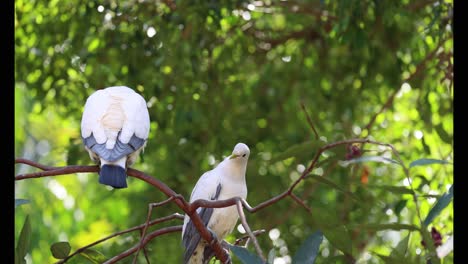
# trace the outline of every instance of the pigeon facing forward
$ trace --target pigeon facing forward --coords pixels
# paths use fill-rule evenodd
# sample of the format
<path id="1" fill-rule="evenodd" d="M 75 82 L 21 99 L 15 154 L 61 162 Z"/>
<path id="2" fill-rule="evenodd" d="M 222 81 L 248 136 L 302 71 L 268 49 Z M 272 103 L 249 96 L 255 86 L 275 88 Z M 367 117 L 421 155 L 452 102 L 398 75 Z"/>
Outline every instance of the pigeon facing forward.
<path id="1" fill-rule="evenodd" d="M 193 190 L 190 198 L 190 202 L 200 199 L 213 200 L 223 200 L 235 197 L 239 197 L 246 199 L 247 193 L 247 189 L 245 177 L 247 164 L 250 151 L 247 145 L 243 143 L 238 143 L 235 147 L 231 155 L 225 159 L 213 169 L 205 173 L 201 176 Z M 210 259 L 214 256 L 214 252 L 208 244 L 201 236 L 188 215 L 185 216 L 182 233 L 182 242 L 185 248 L 184 257 L 184 263 L 195 264 L 208 263 Z M 204 224 L 213 235 L 221 242 L 228 234 L 230 234 L 235 226 L 239 216 L 235 205 L 223 208 L 198 208 L 197 212 L 200 216 Z"/>
<path id="2" fill-rule="evenodd" d="M 146 144 L 149 132 L 150 124 L 149 115 L 146 102 L 143 97 L 130 88 L 123 86 L 116 86 L 96 91 L 88 98 L 85 105 L 81 123 L 81 134 L 85 147 L 93 161 L 100 164 L 99 181 L 102 184 L 111 186 L 114 188 L 127 188 L 126 175 L 126 168 L 134 163 Z"/>

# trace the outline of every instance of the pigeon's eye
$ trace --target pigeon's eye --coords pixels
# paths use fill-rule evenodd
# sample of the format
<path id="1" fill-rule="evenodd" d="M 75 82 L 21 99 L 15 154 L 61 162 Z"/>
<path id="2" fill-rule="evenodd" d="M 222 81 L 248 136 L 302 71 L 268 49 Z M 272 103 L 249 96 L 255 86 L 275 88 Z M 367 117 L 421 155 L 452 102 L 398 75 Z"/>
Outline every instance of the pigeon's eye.
<path id="1" fill-rule="evenodd" d="M 245 157 L 246 155 L 247 154 L 243 154 L 242 157 Z"/>

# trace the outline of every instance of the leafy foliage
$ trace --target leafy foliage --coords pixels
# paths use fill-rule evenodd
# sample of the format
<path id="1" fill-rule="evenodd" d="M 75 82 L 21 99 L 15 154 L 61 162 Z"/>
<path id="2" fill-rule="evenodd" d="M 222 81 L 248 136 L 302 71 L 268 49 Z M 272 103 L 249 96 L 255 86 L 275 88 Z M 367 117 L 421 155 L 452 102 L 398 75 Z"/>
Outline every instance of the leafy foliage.
<path id="1" fill-rule="evenodd" d="M 319 249 L 320 245 L 321 244 L 323 239 L 323 235 L 320 231 L 316 231 L 316 232 L 309 236 L 303 243 L 299 249 L 295 254 L 292 260 L 292 263 L 299 264 L 313 264 L 318 254 Z"/>
<path id="2" fill-rule="evenodd" d="M 439 198 L 434 206 L 429 212 L 427 216 L 424 221 L 424 225 L 427 226 L 433 221 L 436 216 L 440 214 L 440 213 L 444 208 L 448 206 L 448 204 L 452 201 L 453 193 L 453 185 L 452 185 L 449 190 L 449 191 Z"/>
<path id="3" fill-rule="evenodd" d="M 67 242 L 59 242 L 52 244 L 50 248 L 53 256 L 58 259 L 62 259 L 66 258 L 69 254 L 71 250 L 71 247 L 69 243 Z"/>
<path id="4" fill-rule="evenodd" d="M 31 224 L 28 216 L 27 215 L 23 225 L 23 226 L 20 232 L 15 252 L 15 263 L 22 264 L 22 263 L 26 263 L 25 257 L 29 250 L 31 241 Z"/>
<path id="5" fill-rule="evenodd" d="M 399 160 L 388 148 L 367 144 L 359 146 L 362 156 L 346 161 L 347 147 L 333 148 L 322 153 L 317 168 L 294 191 L 311 209 L 311 215 L 291 200 L 285 200 L 247 217 L 251 229 L 267 229 L 277 235 L 258 237 L 262 249 L 274 249 L 286 264 L 312 231 L 321 230 L 325 236 L 316 263 L 347 263 L 353 260 L 381 264 L 383 257 L 395 256 L 399 263 L 421 263 L 435 249 L 422 247 L 419 241 L 430 239 L 430 234 L 421 225 L 425 219 L 446 237 L 453 234 L 453 207 L 446 193 L 453 184 L 453 69 L 452 1 L 375 1 L 371 0 L 329 1 L 173 1 L 73 1 L 15 0 L 15 156 L 27 158 L 50 166 L 87 165 L 92 163 L 83 147 L 80 135 L 80 120 L 85 99 L 95 90 L 115 85 L 125 85 L 133 88 L 147 100 L 151 119 L 150 137 L 145 151 L 134 167 L 156 177 L 187 198 L 199 176 L 225 157 L 238 141 L 248 144 L 252 152 L 247 171 L 248 202 L 255 205 L 284 191 L 302 172 L 320 147 L 339 140 L 360 137 L 390 144 L 398 151 L 402 162 L 410 164 L 409 181 L 405 169 L 392 163 L 366 162 Z M 97 174 L 80 174 L 19 181 L 15 185 L 15 197 L 26 197 L 31 203 L 15 208 L 16 246 L 27 240 L 21 235 L 27 219 L 35 224 L 30 231 L 30 247 L 23 247 L 22 254 L 36 263 L 52 263 L 57 261 L 48 249 L 56 241 L 69 241 L 70 247 L 75 250 L 115 232 L 141 224 L 145 221 L 149 203 L 164 200 L 166 196 L 132 177 L 126 190 L 109 190 L 97 182 Z M 179 263 L 182 255 L 179 233 L 154 238 L 146 247 L 151 263 Z M 136 232 L 114 238 L 91 248 L 108 259 L 134 246 L 140 238 Z M 165 216 L 178 211 L 175 205 L 156 208 L 154 215 Z M 392 254 L 394 248 L 409 235 L 406 254 Z M 71 258 L 70 263 L 92 263 L 88 253 Z M 15 165 L 15 174 L 22 174 L 36 170 L 24 165 Z M 319 136 L 315 136 L 301 107 L 303 103 Z M 173 221 L 150 228 L 159 228 L 182 223 Z M 444 263 L 453 263 L 453 253 L 444 257 Z M 231 242 L 242 234 L 236 231 L 227 239 Z M 446 165 L 420 166 L 434 163 L 429 157 Z M 141 253 L 137 262 L 146 262 Z"/>

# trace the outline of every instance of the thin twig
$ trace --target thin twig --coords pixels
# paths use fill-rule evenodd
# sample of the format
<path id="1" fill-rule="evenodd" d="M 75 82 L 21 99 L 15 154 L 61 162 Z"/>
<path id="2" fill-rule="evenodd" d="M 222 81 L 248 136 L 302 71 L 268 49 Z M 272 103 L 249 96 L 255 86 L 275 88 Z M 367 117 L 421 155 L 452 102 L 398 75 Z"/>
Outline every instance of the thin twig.
<path id="1" fill-rule="evenodd" d="M 314 133 L 317 140 L 319 139 L 319 136 L 317 132 L 309 115 L 307 111 L 303 102 L 300 102 L 301 107 L 305 114 L 307 119 L 307 121 L 309 125 L 312 129 Z"/>
<path id="2" fill-rule="evenodd" d="M 288 194 L 290 195 L 292 199 L 302 206 L 310 213 L 311 213 L 311 211 L 310 207 L 309 207 L 305 204 L 303 200 L 302 200 L 297 196 L 293 193 Z"/>
<path id="3" fill-rule="evenodd" d="M 259 245 L 255 235 L 252 232 L 246 220 L 241 201 L 238 200 L 236 203 L 237 208 L 241 222 L 245 230 L 253 242 L 258 255 L 259 255 L 265 263 L 266 259 Z"/>
<path id="4" fill-rule="evenodd" d="M 169 233 L 178 232 L 182 230 L 182 225 L 178 225 L 180 226 L 172 226 L 160 229 L 152 232 L 147 235 L 143 242 L 143 246 L 145 245 L 155 237 L 165 234 Z M 140 242 L 138 244 L 131 248 L 104 262 L 103 264 L 110 264 L 115 263 L 120 260 L 127 257 L 133 253 L 137 251 L 140 246 Z"/>
<path id="5" fill-rule="evenodd" d="M 65 258 L 55 263 L 57 264 L 61 264 L 66 262 L 71 258 L 76 255 L 84 251 L 89 248 L 101 243 L 114 237 L 121 235 L 138 230 L 140 230 L 144 228 L 146 224 L 146 223 L 126 230 L 114 233 L 106 237 L 87 245 L 76 250 L 76 251 L 69 255 Z M 156 224 L 175 219 L 178 219 L 183 220 L 184 216 L 178 213 L 175 213 L 168 216 L 156 219 L 149 222 L 149 226 L 152 226 Z"/>
<path id="6" fill-rule="evenodd" d="M 247 236 L 244 236 L 240 238 L 236 239 L 233 245 L 239 245 L 242 241 L 247 240 L 250 238 L 250 235 L 245 235 Z M 265 228 L 260 230 L 251 231 L 254 236 L 258 236 L 266 232 Z"/>
<path id="7" fill-rule="evenodd" d="M 156 203 L 150 203 L 148 207 L 148 211 L 147 218 L 145 223 L 145 227 L 143 228 L 140 240 L 140 245 L 135 255 L 134 254 L 133 264 L 135 264 L 137 259 L 137 257 L 142 246 L 143 239 L 145 238 L 146 232 L 148 227 L 152 212 L 152 209 L 156 207 L 164 205 L 174 200 L 175 199 L 174 196 L 171 196 L 171 197 L 162 202 Z"/>
<path id="8" fill-rule="evenodd" d="M 82 172 L 98 172 L 100 167 L 96 166 L 81 166 L 75 165 L 77 166 L 73 166 L 59 167 L 49 170 L 31 173 L 25 174 L 20 174 L 15 177 L 15 180 L 22 180 L 26 179 L 37 178 L 53 176 L 58 176 Z M 16 162 L 19 163 L 24 163 L 22 162 Z"/>
<path id="9" fill-rule="evenodd" d="M 189 216 L 202 237 L 206 241 L 211 244 L 216 256 L 221 262 L 225 262 L 229 258 L 228 254 L 222 247 L 219 241 L 213 241 L 212 236 L 204 225 L 199 215 L 194 211 L 199 207 L 216 208 L 227 207 L 241 202 L 246 210 L 253 213 L 271 205 L 281 200 L 287 196 L 295 197 L 291 195 L 294 189 L 313 169 L 316 165 L 322 153 L 327 150 L 343 145 L 358 143 L 368 143 L 390 147 L 400 161 L 402 163 L 395 149 L 392 145 L 366 139 L 351 139 L 336 142 L 326 145 L 320 148 L 315 155 L 309 166 L 293 184 L 284 192 L 252 208 L 245 200 L 238 197 L 234 197 L 229 199 L 216 201 L 202 200 L 197 200 L 192 203 L 188 203 L 181 195 L 176 193 L 164 183 L 155 178 L 140 171 L 130 168 L 127 169 L 127 175 L 140 179 L 157 188 L 169 197 L 174 197 L 174 202 Z M 15 177 L 16 181 L 30 178 L 36 178 L 50 176 L 54 176 L 79 172 L 97 172 L 99 168 L 96 166 L 67 166 L 69 167 L 60 168 L 50 171 L 20 175 Z M 148 237 L 144 239 L 144 244 L 148 241 Z M 140 247 L 137 244 L 135 251 Z M 16 163 L 23 163 L 21 160 Z"/>
<path id="10" fill-rule="evenodd" d="M 15 158 L 15 163 L 20 163 L 28 165 L 33 167 L 38 168 L 44 171 L 53 170 L 58 168 L 56 167 L 48 166 L 40 164 L 36 162 L 22 158 L 17 158 L 16 160 Z"/>

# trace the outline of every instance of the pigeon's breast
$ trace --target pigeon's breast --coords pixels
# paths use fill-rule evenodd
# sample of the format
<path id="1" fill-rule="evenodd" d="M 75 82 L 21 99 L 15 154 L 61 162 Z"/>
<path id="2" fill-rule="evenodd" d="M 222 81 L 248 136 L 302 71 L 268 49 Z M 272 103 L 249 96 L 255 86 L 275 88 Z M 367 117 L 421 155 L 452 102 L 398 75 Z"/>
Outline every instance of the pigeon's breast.
<path id="1" fill-rule="evenodd" d="M 223 208 L 218 208 L 214 209 L 213 213 L 208 226 L 213 232 L 215 232 L 219 239 L 224 239 L 228 234 L 232 232 L 232 231 L 235 226 L 238 219 L 238 214 L 237 209 L 235 205 L 229 207 Z"/>

